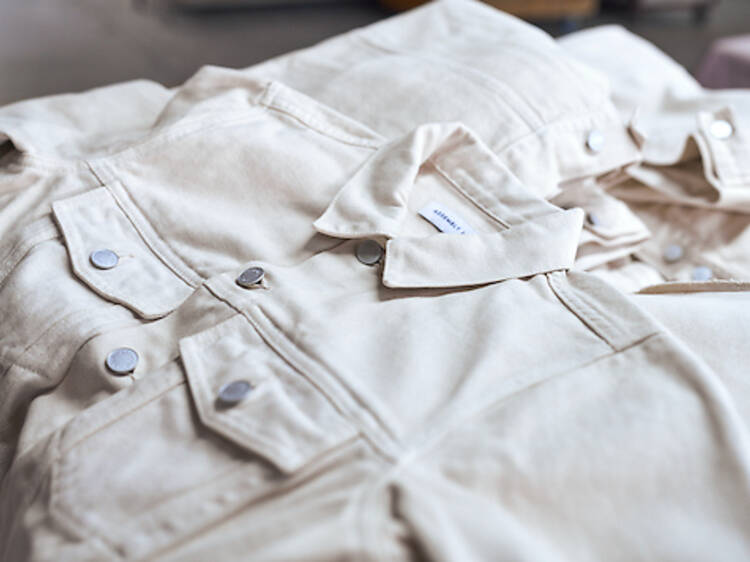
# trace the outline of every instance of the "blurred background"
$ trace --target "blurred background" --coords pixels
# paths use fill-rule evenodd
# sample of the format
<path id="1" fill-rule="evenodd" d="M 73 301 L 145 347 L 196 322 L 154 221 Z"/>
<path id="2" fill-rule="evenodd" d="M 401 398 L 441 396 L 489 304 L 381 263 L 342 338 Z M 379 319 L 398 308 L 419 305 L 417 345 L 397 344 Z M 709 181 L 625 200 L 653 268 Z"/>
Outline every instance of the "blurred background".
<path id="1" fill-rule="evenodd" d="M 31 97 L 74 91 L 136 78 L 148 78 L 169 86 L 179 85 L 205 63 L 240 68 L 317 42 L 325 38 L 370 23 L 421 3 L 417 0 L 0 0 L 0 105 Z M 657 45 L 693 73 L 707 87 L 750 87 L 750 0 L 486 0 L 490 4 L 524 18 L 556 36 L 586 27 L 617 22 Z"/>

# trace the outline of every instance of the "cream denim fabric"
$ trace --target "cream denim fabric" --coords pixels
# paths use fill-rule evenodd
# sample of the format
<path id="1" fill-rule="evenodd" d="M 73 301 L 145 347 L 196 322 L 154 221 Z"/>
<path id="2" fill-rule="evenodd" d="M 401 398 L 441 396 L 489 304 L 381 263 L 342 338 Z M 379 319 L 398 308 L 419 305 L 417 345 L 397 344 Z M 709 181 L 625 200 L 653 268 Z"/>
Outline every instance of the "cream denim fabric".
<path id="1" fill-rule="evenodd" d="M 559 191 L 559 182 L 605 173 L 639 159 L 637 146 L 613 104 L 607 77 L 567 55 L 549 36 L 537 28 L 479 2 L 463 0 L 443 0 L 302 50 L 247 69 L 252 75 L 272 77 L 354 118 L 390 139 L 422 123 L 433 121 L 461 121 L 476 132 L 522 181 L 537 194 L 547 197 Z M 596 145 L 588 142 L 592 132 L 603 141 Z"/>
<path id="2" fill-rule="evenodd" d="M 748 209 L 747 187 L 750 182 L 750 166 L 747 162 L 748 146 L 746 115 L 750 109 L 750 97 L 747 90 L 705 90 L 683 68 L 649 43 L 618 26 L 604 26 L 568 35 L 558 40 L 558 44 L 577 59 L 606 74 L 611 84 L 613 101 L 624 118 L 630 119 L 632 127 L 640 141 L 645 166 L 632 168 L 631 174 L 672 201 L 677 198 L 685 204 L 708 205 L 730 208 L 734 210 Z M 719 138 L 712 131 L 712 125 L 719 120 L 726 121 L 731 128 L 726 138 Z M 698 172 L 700 177 L 682 187 L 684 172 Z M 675 165 L 683 174 L 669 172 Z"/>
<path id="3" fill-rule="evenodd" d="M 523 182 L 540 195 L 549 196 L 559 191 L 558 182 L 601 174 L 638 160 L 637 146 L 612 103 L 607 77 L 570 57 L 543 31 L 474 0 L 443 0 L 361 29 L 355 30 L 313 46 L 240 71 L 258 80 L 275 80 L 309 96 L 373 129 L 383 137 L 391 140 L 426 122 L 459 121 L 473 129 Z M 160 121 L 169 120 L 197 96 L 205 96 L 224 87 L 221 74 L 209 66 L 198 73 L 174 96 Z M 62 153 L 32 139 L 22 130 L 18 132 L 23 150 L 57 157 Z M 15 139 L 20 108 L 7 120 L 0 109 L 0 131 Z M 604 144 L 593 151 L 586 142 L 593 131 L 601 135 Z M 105 111 L 128 101 L 115 99 L 105 105 Z M 555 95 L 549 95 L 548 84 L 555 83 Z M 26 120 L 34 121 L 34 112 L 27 111 Z M 105 101 L 103 95 L 86 103 Z M 162 95 L 151 98 L 163 102 Z M 81 158 L 92 155 L 79 152 Z"/>
<path id="4" fill-rule="evenodd" d="M 646 41 L 615 25 L 570 34 L 557 42 L 578 59 L 606 73 L 612 84 L 613 99 L 624 118 L 631 117 L 643 150 L 643 163 L 627 167 L 624 173 L 589 181 L 598 195 L 624 201 L 646 226 L 651 235 L 632 257 L 607 263 L 594 272 L 623 291 L 640 291 L 632 300 L 651 313 L 711 366 L 735 398 L 738 411 L 746 418 L 749 389 L 743 366 L 747 364 L 746 341 L 749 330 L 745 311 L 750 287 L 750 221 L 748 199 L 750 192 L 748 121 L 750 114 L 750 90 L 704 90 L 683 68 Z M 727 138 L 716 138 L 711 126 L 719 120 L 728 122 L 731 130 Z M 678 259 L 669 258 L 669 249 L 679 248 Z M 713 277 L 695 282 L 696 275 Z"/>
<path id="5" fill-rule="evenodd" d="M 610 99 L 610 90 L 605 76 L 571 58 L 542 31 L 480 3 L 467 0 L 445 0 L 241 71 L 256 80 L 278 80 L 369 126 L 385 139 L 392 139 L 427 121 L 460 121 L 471 127 L 533 192 L 549 198 L 560 192 L 560 182 L 579 182 L 639 160 L 637 146 Z M 144 81 L 106 88 L 75 96 L 57 96 L 0 108 L 0 131 L 12 139 L 21 152 L 6 169 L 14 173 L 1 181 L 1 193 L 27 191 L 25 198 L 12 195 L 15 211 L 3 217 L 17 231 L 24 221 L 42 211 L 57 197 L 74 192 L 68 168 L 78 166 L 84 182 L 90 181 L 86 159 L 114 152 L 138 137 L 148 137 L 148 124 L 162 128 L 198 99 L 211 96 L 238 78 L 233 72 L 207 66 L 174 93 Z M 620 209 L 606 211 L 598 203 L 592 211 L 595 218 L 607 218 L 607 223 L 586 220 L 579 267 L 590 268 L 634 252 L 645 239 L 645 230 L 635 217 L 625 217 Z M 584 197 L 572 202 L 568 194 L 565 204 L 589 209 L 593 201 Z M 594 150 L 588 145 L 591 134 L 604 142 Z M 548 95 L 548 84 L 555 83 L 555 96 Z M 61 124 L 51 131 L 49 121 Z M 128 118 L 108 117 L 121 113 Z"/>
<path id="6" fill-rule="evenodd" d="M 183 191 L 207 222 L 220 221 L 228 249 L 244 244 L 253 259 L 210 274 L 195 271 L 209 236 L 194 236 L 193 247 L 175 244 L 186 258 L 164 251 L 165 212 L 134 189 L 133 168 L 147 175 L 150 162 L 170 162 L 174 142 L 207 142 L 206 135 L 227 136 L 213 128 L 132 150 L 107 160 L 108 185 L 54 203 L 54 214 L 75 271 L 77 254 L 108 241 L 125 257 L 102 288 L 103 273 L 81 263 L 76 273 L 81 290 L 102 294 L 99 310 L 123 311 L 123 319 L 88 337 L 42 373 L 17 367 L 15 382 L 24 391 L 35 378 L 50 381 L 50 368 L 66 365 L 59 381 L 31 403 L 11 469 L 2 483 L 2 543 L 5 559 L 71 560 L 136 559 L 192 560 L 407 559 L 418 556 L 439 560 L 538 559 L 704 559 L 742 560 L 748 556 L 747 465 L 744 423 L 725 387 L 707 366 L 617 292 L 592 276 L 565 271 L 573 262 L 584 213 L 555 207 L 529 192 L 488 148 L 461 125 L 427 125 L 376 150 L 359 148 L 351 122 L 329 123 L 329 136 L 337 125 L 345 143 L 281 118 L 269 107 L 230 127 L 267 143 L 247 146 L 252 202 L 236 205 L 249 183 L 239 183 L 228 200 L 215 191 L 211 205 Z M 368 150 L 365 163 L 322 202 L 325 187 L 295 192 L 294 204 L 283 202 L 285 189 L 268 147 L 275 131 L 290 149 L 279 157 L 299 159 L 304 144 L 322 172 L 331 170 L 312 148 L 328 141 L 328 155 Z M 470 235 L 440 233 L 417 213 L 427 201 L 437 201 L 472 228 Z M 146 296 L 181 300 L 189 271 L 202 284 L 162 319 L 144 323 L 132 318 L 150 311 Z M 116 377 L 103 366 L 107 352 L 125 345 L 142 356 L 132 376 Z M 236 379 L 250 382 L 253 391 L 235 406 L 216 400 L 221 385 Z M 355 257 L 362 238 L 377 240 L 386 247 L 382 265 L 365 265 Z M 234 279 L 247 267 L 263 267 L 266 277 L 250 289 L 238 286 Z M 31 348 L 47 357 L 62 344 L 45 338 Z M 309 234 L 286 240 L 287 255 L 279 255 L 276 242 L 283 233 Z M 172 207 L 173 217 L 191 225 L 187 204 Z M 198 163 L 182 179 L 217 172 Z M 289 110 L 295 93 L 280 91 L 275 98 Z M 245 220 L 234 234 L 231 202 Z M 144 214 L 123 200 L 140 195 Z M 267 205 L 281 205 L 285 213 L 257 212 Z M 172 226 L 170 243 L 184 235 Z"/>
<path id="7" fill-rule="evenodd" d="M 603 75 L 569 58 L 540 31 L 474 2 L 448 0 L 242 71 L 206 67 L 174 92 L 145 81 L 0 107 L 0 129 L 10 140 L 0 163 L 0 559 L 5 560 L 592 560 L 747 560 L 750 554 L 748 390 L 733 361 L 745 358 L 740 335 L 722 340 L 706 322 L 690 324 L 690 311 L 740 310 L 748 287 L 740 283 L 660 284 L 628 298 L 609 283 L 573 268 L 609 269 L 621 280 L 662 273 L 631 257 L 655 228 L 647 214 L 636 213 L 613 195 L 642 138 L 622 121 Z M 139 354 L 133 372 L 119 376 L 105 365 L 110 352 L 125 347 Z M 111 270 L 95 267 L 91 252 L 113 250 L 119 261 Z M 224 386 L 239 380 L 251 389 L 235 403 L 222 398 Z M 236 281 L 250 268 L 262 268 L 262 280 L 246 287 Z M 742 331 L 746 323 L 735 313 L 727 325 Z"/>
<path id="8" fill-rule="evenodd" d="M 643 151 L 643 161 L 600 181 L 600 185 L 612 197 L 627 202 L 630 209 L 647 227 L 651 234 L 650 240 L 635 252 L 637 259 L 651 266 L 652 272 L 642 266 L 628 264 L 629 272 L 625 274 L 617 264 L 609 263 L 598 272 L 612 282 L 621 282 L 622 288 L 633 292 L 653 283 L 704 280 L 707 274 L 713 279 L 747 281 L 750 276 L 750 141 L 747 137 L 750 112 L 750 90 L 705 90 L 679 65 L 646 41 L 617 26 L 605 26 L 568 35 L 558 40 L 558 44 L 579 60 L 607 74 L 612 86 L 612 98 L 624 118 L 629 118 Z M 674 245 L 682 250 L 680 258 L 675 260 L 664 255 Z M 719 138 L 713 129 L 718 123 L 726 129 L 726 138 Z"/>

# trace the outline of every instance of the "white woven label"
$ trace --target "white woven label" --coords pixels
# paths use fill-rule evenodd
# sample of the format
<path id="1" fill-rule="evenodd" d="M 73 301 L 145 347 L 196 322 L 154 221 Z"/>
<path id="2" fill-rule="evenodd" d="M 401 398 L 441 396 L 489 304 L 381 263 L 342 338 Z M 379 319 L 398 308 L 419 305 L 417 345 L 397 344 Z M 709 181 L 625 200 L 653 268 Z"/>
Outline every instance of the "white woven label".
<path id="1" fill-rule="evenodd" d="M 420 215 L 431 223 L 442 232 L 464 234 L 473 234 L 474 232 L 465 220 L 451 210 L 433 201 L 432 201 L 419 211 Z"/>

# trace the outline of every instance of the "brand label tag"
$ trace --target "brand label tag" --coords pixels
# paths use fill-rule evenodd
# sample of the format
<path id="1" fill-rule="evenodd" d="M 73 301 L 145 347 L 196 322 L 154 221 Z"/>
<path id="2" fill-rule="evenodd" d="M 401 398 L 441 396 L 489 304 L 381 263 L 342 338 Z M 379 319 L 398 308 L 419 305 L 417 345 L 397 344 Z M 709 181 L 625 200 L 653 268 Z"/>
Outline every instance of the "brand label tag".
<path id="1" fill-rule="evenodd" d="M 474 232 L 465 220 L 451 210 L 434 201 L 431 201 L 419 211 L 420 215 L 431 223 L 442 232 L 448 233 L 467 234 L 473 234 Z"/>

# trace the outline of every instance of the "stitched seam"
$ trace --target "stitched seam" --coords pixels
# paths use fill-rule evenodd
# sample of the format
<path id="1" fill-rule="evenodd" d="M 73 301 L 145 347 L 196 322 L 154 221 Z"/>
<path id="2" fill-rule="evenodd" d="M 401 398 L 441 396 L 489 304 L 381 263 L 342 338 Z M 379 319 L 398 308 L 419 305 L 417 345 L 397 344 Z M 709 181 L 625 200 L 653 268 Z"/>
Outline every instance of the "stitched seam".
<path id="1" fill-rule="evenodd" d="M 366 126 L 337 112 L 331 108 L 310 98 L 300 100 L 298 105 L 279 97 L 297 96 L 301 98 L 306 96 L 302 93 L 287 87 L 280 82 L 272 81 L 267 86 L 257 102 L 261 106 L 292 117 L 303 125 L 338 141 L 368 148 L 377 148 L 386 140 L 373 131 L 367 130 L 368 134 L 376 136 L 377 140 L 348 133 L 340 128 L 332 127 L 324 121 L 317 118 L 312 110 L 305 110 L 304 107 L 313 106 L 322 112 L 329 111 L 333 117 L 342 120 L 347 120 L 353 125 L 364 129 Z"/>
<path id="2" fill-rule="evenodd" d="M 264 322 L 271 331 L 260 328 L 258 322 L 248 311 L 233 303 L 227 295 L 230 291 L 220 278 L 215 278 L 215 284 L 206 284 L 207 289 L 216 297 L 243 316 L 276 353 L 284 361 L 309 381 L 314 387 L 320 391 L 348 423 L 352 424 L 383 458 L 391 460 L 397 456 L 392 450 L 398 446 L 393 434 L 374 412 L 360 399 L 356 393 L 345 387 L 337 377 L 330 375 L 326 369 L 283 336 L 283 334 L 267 315 L 255 304 L 253 308 L 261 314 Z M 376 420 L 378 428 L 386 429 L 387 439 L 378 436 L 359 420 L 357 413 L 360 409 Z M 310 366 L 317 372 L 321 372 L 323 380 L 333 379 L 333 383 L 324 382 L 326 389 L 322 388 L 319 381 L 311 379 L 304 373 L 304 365 Z M 349 406 L 348 403 L 354 403 L 355 407 Z"/>
<path id="3" fill-rule="evenodd" d="M 88 160 L 84 160 L 84 163 L 90 172 L 99 184 L 101 186 L 105 186 L 107 182 L 105 180 L 100 173 L 102 170 L 98 170 L 93 166 L 91 161 L 87 159 Z"/>
<path id="4" fill-rule="evenodd" d="M 142 400 L 128 408 L 118 413 L 114 418 L 108 419 L 105 423 L 98 426 L 85 434 L 78 436 L 74 442 L 69 445 L 63 450 L 61 448 L 61 453 L 65 455 L 69 454 L 72 450 L 88 439 L 121 420 L 132 415 L 137 411 L 162 398 L 163 396 L 179 386 L 186 384 L 184 377 L 179 380 L 162 389 L 155 395 L 151 396 L 145 400 Z"/>
<path id="5" fill-rule="evenodd" d="M 90 159 L 85 162 L 95 168 L 134 155 L 138 155 L 147 150 L 152 150 L 161 146 L 198 134 L 216 130 L 255 119 L 257 114 L 251 110 L 256 109 L 266 109 L 259 106 L 251 106 L 248 114 L 221 119 L 217 118 L 215 113 L 204 114 L 193 119 L 188 119 L 161 132 L 152 137 L 140 141 L 110 155 Z"/>
<path id="6" fill-rule="evenodd" d="M 293 117 L 298 121 L 307 126 L 317 131 L 338 141 L 353 145 L 375 149 L 382 145 L 384 138 L 379 142 L 375 140 L 356 136 L 329 125 L 319 119 L 311 112 L 307 112 L 287 102 L 274 98 L 266 107 Z"/>
<path id="7" fill-rule="evenodd" d="M 619 347 L 615 344 L 616 338 L 617 330 L 610 330 L 614 327 L 610 321 L 601 315 L 599 311 L 594 308 L 574 294 L 573 290 L 569 290 L 563 283 L 559 283 L 555 275 L 547 275 L 547 280 L 550 287 L 567 308 L 577 316 L 598 336 L 610 346 L 613 350 L 618 351 Z"/>
<path id="8" fill-rule="evenodd" d="M 511 225 L 507 222 L 499 217 L 495 213 L 478 201 L 465 190 L 456 180 L 437 164 L 436 164 L 431 156 L 427 161 L 431 163 L 437 172 L 449 183 L 464 196 L 488 216 L 504 227 L 510 229 Z"/>
<path id="9" fill-rule="evenodd" d="M 321 387 L 319 380 L 313 380 L 292 362 L 290 355 L 300 357 L 317 371 L 327 373 L 326 369 L 319 364 L 287 339 L 280 330 L 273 322 L 258 306 L 254 307 L 263 317 L 272 333 L 259 327 L 258 322 L 247 313 L 243 311 L 243 316 L 248 319 L 262 337 L 275 341 L 274 347 L 281 358 L 291 365 L 317 389 L 318 389 L 346 420 L 354 424 L 358 429 L 386 459 L 391 459 L 395 456 L 392 450 L 396 440 L 395 435 L 379 415 L 367 406 L 356 394 L 345 388 L 341 389 L 339 380 L 332 389 Z M 354 417 L 347 407 L 341 404 L 339 399 L 334 395 L 342 395 L 358 404 L 358 409 L 362 409 L 377 422 L 377 426 L 388 436 L 387 443 L 392 446 L 385 448 L 383 444 L 385 440 L 379 436 L 374 436 L 372 430 L 365 426 Z M 324 383 L 326 387 L 334 386 L 327 383 Z M 329 374 L 324 378 L 330 378 Z M 294 359 L 295 364 L 298 359 Z"/>
<path id="10" fill-rule="evenodd" d="M 117 547 L 109 538 L 98 529 L 92 530 L 89 524 L 81 519 L 77 513 L 61 503 L 66 497 L 65 490 L 76 486 L 75 470 L 71 476 L 70 471 L 63 471 L 63 454 L 60 448 L 60 440 L 58 439 L 55 449 L 55 455 L 51 462 L 50 473 L 50 500 L 49 509 L 51 517 L 71 534 L 83 540 L 87 540 L 87 534 L 95 532 L 97 538 L 119 558 Z M 82 529 L 86 531 L 86 534 L 82 533 Z M 66 489 L 62 486 L 67 483 Z"/>
<path id="11" fill-rule="evenodd" d="M 57 320 L 45 330 L 34 340 L 25 347 L 21 352 L 16 355 L 15 359 L 10 359 L 8 369 L 14 366 L 22 367 L 48 379 L 51 378 L 48 373 L 41 372 L 34 368 L 24 367 L 22 362 L 26 356 L 36 349 L 37 344 L 49 334 L 60 330 L 62 326 L 76 326 L 79 321 L 78 318 L 85 319 L 93 318 L 98 319 L 104 316 L 113 316 L 113 319 L 99 324 L 95 324 L 97 328 L 93 328 L 90 333 L 95 333 L 99 326 L 105 326 L 112 323 L 117 323 L 121 319 L 114 317 L 113 310 L 98 310 L 92 313 L 89 309 L 79 309 L 65 315 Z"/>
<path id="12" fill-rule="evenodd" d="M 153 294 L 135 295 L 128 295 L 129 298 L 120 296 L 121 291 L 116 288 L 102 275 L 88 269 L 85 264 L 85 245 L 76 227 L 65 229 L 63 225 L 65 221 L 61 220 L 61 226 L 70 250 L 70 258 L 74 271 L 79 279 L 81 279 L 98 294 L 105 299 L 119 303 L 133 309 L 141 316 L 151 316 L 155 314 L 153 310 L 159 310 L 156 314 L 163 315 L 163 304 L 154 299 Z M 63 216 L 76 212 L 67 205 L 57 207 Z M 71 224 L 75 225 L 75 220 L 71 218 Z"/>
<path id="13" fill-rule="evenodd" d="M 661 332 L 653 332 L 619 349 L 614 349 L 609 352 L 586 361 L 581 364 L 571 367 L 561 372 L 542 377 L 528 385 L 520 387 L 500 397 L 491 400 L 461 417 L 456 419 L 451 425 L 446 427 L 439 432 L 430 436 L 421 443 L 419 448 L 413 451 L 403 464 L 408 465 L 413 458 L 426 453 L 432 449 L 440 447 L 442 439 L 452 433 L 455 429 L 467 426 L 475 419 L 502 406 L 510 399 L 522 393 L 545 384 L 551 380 L 566 376 L 579 370 L 586 369 L 644 344 L 650 339 L 660 336 Z"/>
<path id="14" fill-rule="evenodd" d="M 139 560 L 154 560 L 190 540 L 215 528 L 244 510 L 251 505 L 263 502 L 309 482 L 315 475 L 308 473 L 300 475 L 296 473 L 289 475 L 278 484 L 267 481 L 262 481 L 259 486 L 243 494 L 241 498 L 219 515 L 200 522 L 167 543 L 157 544 L 156 548 Z M 358 436 L 340 442 L 326 452 L 326 456 L 316 459 L 320 464 L 316 469 L 330 470 L 330 466 L 326 466 L 326 457 L 335 457 L 336 453 L 357 441 Z M 236 471 L 226 474 L 224 478 L 231 482 L 225 488 L 232 489 L 232 479 L 243 479 L 245 471 L 241 468 Z"/>
<path id="15" fill-rule="evenodd" d="M 203 277 L 191 268 L 158 233 L 146 218 L 131 196 L 124 183 L 120 181 L 126 196 L 127 200 L 123 201 L 113 187 L 107 186 L 107 190 L 123 213 L 133 226 L 145 244 L 156 256 L 161 262 L 191 288 L 195 288 L 202 283 Z"/>
<path id="16" fill-rule="evenodd" d="M 492 147 L 493 152 L 499 156 L 509 152 L 516 151 L 520 145 L 531 140 L 537 140 L 542 137 L 549 131 L 553 134 L 557 132 L 569 133 L 586 132 L 592 127 L 592 123 L 598 118 L 607 116 L 607 112 L 601 108 L 584 113 L 572 115 L 568 114 L 564 116 L 546 123 L 534 130 L 511 141 L 504 146 L 500 146 Z M 620 129 L 624 129 L 620 124 L 613 122 L 606 129 L 601 125 L 598 127 L 605 132 L 612 130 L 620 131 Z M 597 155 L 591 154 L 592 158 L 599 160 L 610 154 L 611 146 L 609 151 L 606 149 Z M 635 146 L 632 151 L 636 152 Z M 616 146 L 622 145 L 618 142 Z M 608 142 L 611 142 L 608 136 Z M 582 121 L 579 125 L 578 121 Z"/>
<path id="17" fill-rule="evenodd" d="M 122 320 L 117 320 L 108 322 L 98 325 L 94 328 L 86 332 L 81 339 L 83 341 L 76 348 L 76 354 L 90 341 L 99 335 L 103 334 L 108 327 L 112 324 L 122 324 Z M 37 443 L 51 434 L 58 432 L 65 425 L 53 428 L 27 447 L 27 448 L 17 452 L 19 457 L 23 456 L 29 452 Z M 12 366 L 21 369 L 36 376 L 51 379 L 48 375 L 35 369 L 33 369 L 17 363 Z M 133 320 L 122 327 L 136 326 L 142 324 L 138 321 Z M 64 382 L 60 379 L 59 383 Z"/>
<path id="18" fill-rule="evenodd" d="M 0 258 L 0 289 L 3 285 L 8 277 L 28 254 L 38 245 L 45 241 L 52 240 L 61 237 L 55 226 L 50 220 L 50 224 L 44 224 L 42 228 L 35 228 L 29 233 L 22 234 L 20 239 Z"/>
<path id="19" fill-rule="evenodd" d="M 350 139 L 342 138 L 344 135 L 332 128 L 323 125 L 309 115 L 295 111 L 291 111 L 280 104 L 269 108 L 275 111 L 290 116 L 308 128 L 335 140 L 347 144 L 372 149 L 376 149 L 381 145 L 377 143 L 363 139 L 359 139 L 352 136 Z"/>
<path id="20" fill-rule="evenodd" d="M 256 309 L 268 323 L 269 327 L 274 331 L 274 338 L 280 346 L 292 350 L 296 354 L 302 355 L 308 363 L 314 364 L 316 369 L 325 373 L 325 369 L 300 349 L 287 339 L 277 325 L 264 313 L 260 307 L 256 307 Z M 331 402 L 342 415 L 346 415 L 343 409 L 331 395 L 330 391 L 321 387 L 319 382 L 310 378 L 301 370 L 294 365 L 290 363 L 294 369 L 298 371 L 302 376 Z M 375 412 L 370 411 L 365 404 L 361 404 L 359 400 L 356 401 L 368 411 L 368 412 L 384 429 L 388 427 L 378 416 Z M 260 334 L 268 335 L 268 333 L 258 326 L 253 318 L 251 321 Z M 283 360 L 289 363 L 287 356 L 279 354 Z M 393 440 L 394 436 L 387 428 L 386 431 Z M 346 396 L 352 396 L 347 391 Z M 248 317 L 249 315 L 243 313 L 243 316 Z"/>
<path id="21" fill-rule="evenodd" d="M 711 163 L 718 181 L 723 186 L 732 186 L 750 181 L 750 174 L 741 167 L 737 163 L 742 157 L 747 155 L 747 149 L 744 150 L 745 155 L 739 154 L 737 149 L 733 150 L 731 139 L 722 141 L 715 139 L 706 131 L 704 125 L 699 125 L 699 132 L 702 136 L 707 148 L 710 153 Z"/>
<path id="22" fill-rule="evenodd" d="M 223 415 L 218 415 L 212 412 L 211 405 L 211 391 L 208 381 L 210 377 L 192 346 L 188 346 L 187 351 L 183 359 L 183 365 L 186 371 L 192 368 L 197 370 L 196 376 L 190 378 L 189 385 L 196 394 L 200 404 L 207 406 L 200 417 L 206 425 L 218 433 L 223 434 L 227 428 L 233 431 L 235 438 L 241 438 L 242 443 L 237 445 L 243 448 L 247 447 L 251 449 L 260 448 L 259 455 L 265 457 L 266 453 L 270 454 L 270 462 L 276 465 L 276 458 L 281 457 L 283 465 L 289 456 L 288 451 L 262 435 L 253 435 L 253 429 L 242 423 L 242 415 L 238 414 L 233 415 L 229 412 Z M 284 472 L 288 471 L 286 466 L 278 466 Z M 318 447 L 318 454 L 322 447 Z M 201 344 L 197 342 L 197 347 Z"/>
<path id="23" fill-rule="evenodd" d="M 530 131 L 537 129 L 544 121 L 540 113 L 528 104 L 523 103 L 518 93 L 490 76 L 472 68 L 464 67 L 447 59 L 435 56 L 430 56 L 420 53 L 401 50 L 392 46 L 388 46 L 378 43 L 372 38 L 360 35 L 359 40 L 383 52 L 394 53 L 409 57 L 419 61 L 427 62 L 443 66 L 450 70 L 459 77 L 464 79 L 469 78 L 475 84 L 491 94 L 523 122 Z M 511 98 L 521 103 L 517 106 L 510 103 L 507 98 Z M 535 118 L 537 122 L 533 123 L 531 117 Z"/>
<path id="24" fill-rule="evenodd" d="M 593 306 L 591 302 L 583 297 L 578 295 L 574 290 L 570 290 L 561 283 L 558 284 L 556 279 L 555 281 L 556 287 L 568 300 L 573 309 L 576 309 L 583 319 L 588 321 L 613 348 L 620 350 L 615 342 L 619 331 L 612 322 L 595 307 Z"/>
<path id="25" fill-rule="evenodd" d="M 9 360 L 9 365 L 8 370 L 14 367 L 26 370 L 46 379 L 53 380 L 50 374 L 30 364 L 25 363 L 25 359 L 31 352 L 36 350 L 36 344 L 51 332 L 61 331 L 57 327 L 61 325 L 65 326 L 71 324 L 76 327 L 84 322 L 76 322 L 76 317 L 81 316 L 84 320 L 90 317 L 85 311 L 80 310 L 68 315 L 54 324 L 20 353 L 15 360 Z M 129 326 L 140 325 L 140 321 L 134 320 L 128 321 L 114 316 L 113 318 L 97 325 L 83 334 L 84 343 L 96 335 L 109 326 L 125 324 L 125 327 Z M 100 311 L 95 314 L 97 319 L 104 315 L 111 314 Z"/>

